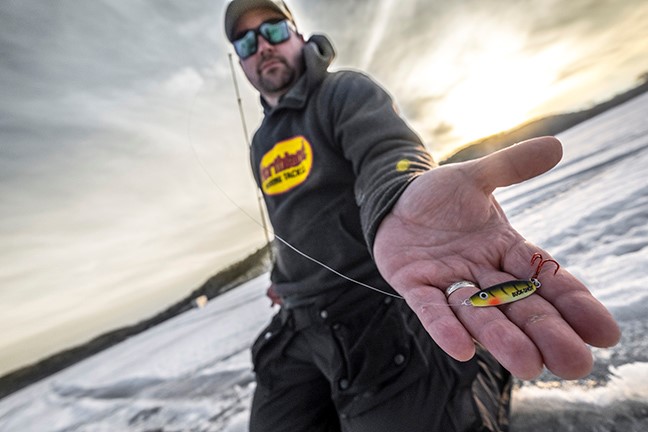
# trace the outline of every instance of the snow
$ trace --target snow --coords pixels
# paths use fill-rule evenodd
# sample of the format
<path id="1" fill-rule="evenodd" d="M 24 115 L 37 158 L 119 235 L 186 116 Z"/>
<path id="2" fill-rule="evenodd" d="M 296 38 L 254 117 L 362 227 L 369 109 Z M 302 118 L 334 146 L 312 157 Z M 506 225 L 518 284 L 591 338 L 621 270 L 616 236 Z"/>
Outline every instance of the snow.
<path id="1" fill-rule="evenodd" d="M 648 405 L 648 353 L 646 340 L 648 301 L 648 187 L 648 95 L 644 95 L 573 128 L 559 136 L 565 147 L 565 157 L 558 167 L 543 176 L 496 193 L 511 221 L 526 237 L 548 250 L 573 273 L 586 282 L 596 296 L 608 306 L 619 321 L 624 333 L 621 343 L 615 348 L 593 350 L 597 362 L 591 379 L 565 383 L 549 376 L 538 381 L 522 383 L 515 391 L 513 402 L 513 430 L 543 430 L 549 422 L 565 430 L 574 430 L 573 423 L 583 421 L 573 413 L 584 409 L 598 430 L 612 430 L 614 422 L 596 417 L 612 412 L 624 421 L 625 430 L 645 430 L 640 417 Z M 254 384 L 248 347 L 274 312 L 265 296 L 269 276 L 263 275 L 209 302 L 204 308 L 191 310 L 16 393 L 0 400 L 0 432 L 28 431 L 51 432 L 76 431 L 205 431 L 238 432 L 247 430 L 247 416 Z"/>
<path id="2" fill-rule="evenodd" d="M 161 324 L 2 400 L 0 404 L 0 431 L 135 431 L 165 428 L 169 430 L 240 431 L 246 430 L 250 396 L 254 386 L 248 350 L 258 331 L 270 318 L 273 312 L 265 295 L 268 279 L 266 275 L 255 279 L 221 296 L 201 309 L 194 309 Z"/>

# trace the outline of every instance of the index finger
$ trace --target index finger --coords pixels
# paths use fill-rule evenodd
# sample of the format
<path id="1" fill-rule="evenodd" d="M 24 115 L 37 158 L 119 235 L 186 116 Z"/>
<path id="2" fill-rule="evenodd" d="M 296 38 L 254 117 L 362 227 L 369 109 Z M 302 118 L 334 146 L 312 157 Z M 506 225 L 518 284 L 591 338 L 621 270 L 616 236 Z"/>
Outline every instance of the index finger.
<path id="1" fill-rule="evenodd" d="M 563 265 L 557 273 L 543 269 L 538 277 L 542 285 L 537 294 L 545 299 L 560 313 L 563 318 L 586 343 L 593 346 L 604 348 L 616 345 L 621 337 L 621 332 L 615 320 L 605 306 L 596 299 L 585 285 L 570 273 Z M 524 268 L 525 259 L 528 266 L 534 251 L 540 253 L 543 259 L 553 259 L 548 253 L 526 242 L 522 248 L 518 248 L 507 257 L 505 266 L 513 268 Z"/>
<path id="2" fill-rule="evenodd" d="M 541 286 L 535 293 L 519 301 L 514 301 L 497 308 L 530 339 L 541 355 L 540 359 L 534 364 L 528 354 L 521 351 L 502 349 L 493 353 L 503 365 L 514 364 L 516 371 L 511 370 L 515 375 L 521 378 L 531 378 L 541 372 L 543 364 L 556 375 L 562 378 L 571 379 L 579 378 L 590 373 L 592 366 L 592 356 L 585 343 L 550 302 L 537 294 L 542 288 Z M 490 271 L 479 275 L 479 281 L 486 286 L 503 286 L 498 284 L 507 285 L 513 278 L 507 273 Z M 458 311 L 460 318 L 469 326 L 473 311 Z M 481 330 L 481 326 L 476 327 Z"/>
<path id="3" fill-rule="evenodd" d="M 605 348 L 613 346 L 619 342 L 621 335 L 618 325 L 608 310 L 591 293 L 581 282 L 567 271 L 563 269 L 554 276 L 542 278 L 542 287 L 539 294 L 553 305 L 576 332 L 587 344 L 598 347 Z"/>

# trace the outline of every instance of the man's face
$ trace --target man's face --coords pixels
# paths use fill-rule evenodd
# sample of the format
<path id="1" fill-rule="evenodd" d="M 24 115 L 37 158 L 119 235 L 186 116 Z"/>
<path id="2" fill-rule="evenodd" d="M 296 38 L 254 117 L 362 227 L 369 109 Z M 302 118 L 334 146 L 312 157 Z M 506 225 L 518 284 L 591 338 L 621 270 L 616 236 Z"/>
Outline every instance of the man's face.
<path id="1" fill-rule="evenodd" d="M 290 39 L 277 45 L 272 45 L 261 36 L 257 37 L 258 48 L 256 53 L 249 57 L 240 61 L 241 66 L 250 83 L 257 89 L 270 105 L 276 105 L 278 98 L 287 92 L 302 74 L 303 70 L 302 60 L 303 38 L 291 31 Z M 270 20 L 283 19 L 281 15 L 269 9 L 254 9 L 243 15 L 238 21 L 235 28 L 235 34 L 241 34 L 247 30 L 257 28 L 263 23 Z"/>

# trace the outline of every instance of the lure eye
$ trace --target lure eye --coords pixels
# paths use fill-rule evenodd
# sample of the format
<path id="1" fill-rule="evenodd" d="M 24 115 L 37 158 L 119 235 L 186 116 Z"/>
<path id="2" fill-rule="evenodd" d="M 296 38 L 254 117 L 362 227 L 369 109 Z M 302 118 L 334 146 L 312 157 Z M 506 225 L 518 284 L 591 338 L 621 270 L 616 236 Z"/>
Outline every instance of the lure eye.
<path id="1" fill-rule="evenodd" d="M 531 281 L 533 285 L 537 288 L 540 288 L 541 284 L 541 283 L 538 279 L 534 278 L 532 278 Z"/>
<path id="2" fill-rule="evenodd" d="M 479 295 L 480 299 L 484 300 L 488 299 L 488 294 L 486 292 L 483 292 L 479 293 Z"/>

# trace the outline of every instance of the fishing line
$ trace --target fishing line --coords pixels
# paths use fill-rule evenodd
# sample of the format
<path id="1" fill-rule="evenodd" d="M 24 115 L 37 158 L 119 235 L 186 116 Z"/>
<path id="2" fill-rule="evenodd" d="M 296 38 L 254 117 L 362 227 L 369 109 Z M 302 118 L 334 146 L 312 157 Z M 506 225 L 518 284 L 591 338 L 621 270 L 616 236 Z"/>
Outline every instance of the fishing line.
<path id="1" fill-rule="evenodd" d="M 264 223 L 260 222 L 243 208 L 223 189 L 213 177 L 203 162 L 194 144 L 191 130 L 195 104 L 198 96 L 204 86 L 204 83 L 195 93 L 189 110 L 187 122 L 187 135 L 189 140 L 189 144 L 195 158 L 202 170 L 216 189 L 237 209 L 249 219 L 258 227 L 264 231 L 269 244 L 268 234 L 272 234 L 274 238 L 299 255 L 332 273 L 352 283 L 377 292 L 390 297 L 405 300 L 402 296 L 383 290 L 355 279 L 344 274 L 300 250 L 278 235 Z M 448 306 L 465 306 L 464 303 L 440 303 L 429 305 Z M 240 113 L 242 118 L 244 131 L 247 141 L 247 128 L 246 128 L 241 107 L 239 106 Z M 235 83 L 236 89 L 236 94 L 240 105 L 240 96 L 238 91 L 238 87 Z M 234 69 L 232 68 L 233 77 L 234 75 Z"/>

